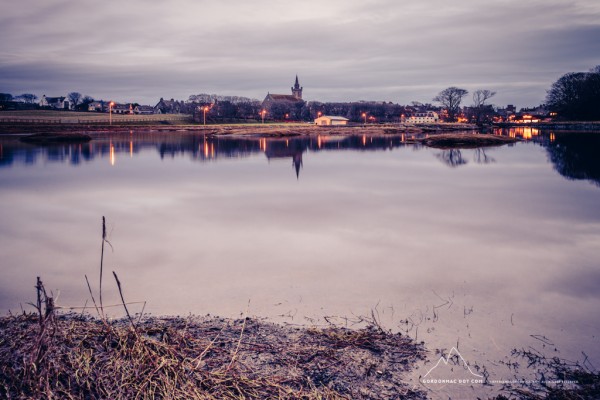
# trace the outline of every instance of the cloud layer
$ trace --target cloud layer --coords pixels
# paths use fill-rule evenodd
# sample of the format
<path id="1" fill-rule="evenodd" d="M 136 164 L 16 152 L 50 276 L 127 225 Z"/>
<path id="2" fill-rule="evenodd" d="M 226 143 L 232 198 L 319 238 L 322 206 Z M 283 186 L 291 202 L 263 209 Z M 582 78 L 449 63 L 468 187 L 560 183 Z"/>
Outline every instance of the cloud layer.
<path id="1" fill-rule="evenodd" d="M 186 99 L 189 95 L 202 92 L 242 95 L 262 99 L 267 91 L 287 93 L 297 72 L 305 89 L 305 99 L 326 101 L 381 100 L 407 103 L 414 101 L 429 102 L 441 90 L 449 86 L 460 86 L 472 91 L 481 88 L 496 90 L 495 104 L 535 105 L 542 102 L 551 83 L 566 72 L 586 70 L 600 63 L 600 4 L 592 0 L 564 0 L 534 1 L 498 0 L 483 3 L 475 0 L 460 0 L 450 3 L 434 0 L 405 4 L 390 0 L 362 2 L 308 0 L 303 2 L 265 0 L 216 2 L 184 0 L 166 2 L 133 0 L 127 2 L 59 1 L 26 0 L 3 5 L 0 20 L 0 90 L 16 94 L 24 92 L 53 95 L 77 91 L 99 98 L 154 104 L 160 97 Z"/>

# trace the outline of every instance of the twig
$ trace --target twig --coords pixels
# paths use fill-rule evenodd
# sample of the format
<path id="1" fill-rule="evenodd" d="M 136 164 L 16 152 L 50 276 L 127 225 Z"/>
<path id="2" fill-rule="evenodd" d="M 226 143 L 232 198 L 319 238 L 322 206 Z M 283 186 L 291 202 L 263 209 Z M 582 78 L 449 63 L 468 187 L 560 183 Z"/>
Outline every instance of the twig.
<path id="1" fill-rule="evenodd" d="M 82 306 L 56 306 L 55 309 L 74 310 L 82 309 L 84 310 L 89 307 L 87 307 L 87 299 L 86 301 L 86 305 Z M 119 303 L 117 304 L 105 305 L 104 308 L 107 308 L 120 307 L 124 304 L 120 303 Z M 136 302 L 128 302 L 125 304 L 129 305 L 140 304 L 144 304 L 145 306 L 146 301 L 140 301 Z"/>
<path id="2" fill-rule="evenodd" d="M 121 284 L 116 273 L 113 270 L 113 274 L 117 284 L 119 292 L 122 302 L 124 308 L 127 316 L 135 332 L 136 331 L 137 332 L 135 324 L 129 312 L 123 295 L 122 290 Z"/>
<path id="3" fill-rule="evenodd" d="M 140 315 L 138 319 L 138 324 L 140 323 L 143 316 L 146 305 L 146 301 L 144 301 L 143 304 L 142 311 L 141 309 Z M 135 302 L 131 303 L 128 304 L 131 304 L 142 303 L 140 302 Z"/>
<path id="4" fill-rule="evenodd" d="M 244 316 L 244 320 L 237 345 L 229 365 L 228 364 L 227 371 L 231 368 L 237 357 L 242 339 L 243 335 L 246 325 L 247 320 L 247 316 L 250 304 L 250 299 L 248 302 L 246 311 Z"/>
<path id="5" fill-rule="evenodd" d="M 99 316 L 100 316 L 103 321 L 104 319 L 104 318 L 103 314 L 101 314 L 94 297 L 87 275 L 84 275 L 85 277 L 89 292 L 93 303 Z"/>
<path id="6" fill-rule="evenodd" d="M 104 244 L 106 239 L 106 233 L 105 218 L 103 215 L 102 220 L 102 235 L 101 256 L 100 266 L 99 287 L 99 294 L 100 308 L 102 311 L 102 315 L 104 315 L 102 296 L 102 292 L 103 264 Z"/>

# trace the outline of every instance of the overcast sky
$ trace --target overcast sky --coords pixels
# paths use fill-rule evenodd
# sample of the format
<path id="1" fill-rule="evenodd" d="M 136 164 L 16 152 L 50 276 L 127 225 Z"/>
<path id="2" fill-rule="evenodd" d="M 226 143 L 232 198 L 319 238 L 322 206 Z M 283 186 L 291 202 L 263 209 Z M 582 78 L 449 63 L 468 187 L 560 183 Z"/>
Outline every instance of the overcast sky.
<path id="1" fill-rule="evenodd" d="M 160 97 L 186 99 L 192 94 L 205 93 L 246 96 L 262 100 L 267 93 L 288 93 L 297 73 L 307 100 L 332 101 L 378 100 L 406 104 L 412 101 L 429 102 L 441 89 L 457 85 L 468 90 L 489 89 L 498 91 L 492 102 L 498 105 L 514 104 L 520 107 L 540 104 L 552 82 L 566 72 L 587 70 L 600 63 L 600 0 L 423 0 L 408 2 L 393 0 L 354 1 L 350 0 L 230 0 L 216 1 L 194 0 L 129 0 L 125 1 L 20 0 L 1 2 L 0 11 L 0 92 L 57 96 L 76 91 L 100 99 L 155 104 Z"/>

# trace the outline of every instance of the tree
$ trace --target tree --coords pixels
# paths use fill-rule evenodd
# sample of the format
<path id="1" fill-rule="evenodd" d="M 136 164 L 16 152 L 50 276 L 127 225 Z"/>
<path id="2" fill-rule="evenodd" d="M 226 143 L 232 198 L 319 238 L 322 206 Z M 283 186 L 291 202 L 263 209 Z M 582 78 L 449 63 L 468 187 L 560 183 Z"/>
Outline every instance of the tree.
<path id="1" fill-rule="evenodd" d="M 559 116 L 564 119 L 581 120 L 600 120 L 600 66 L 596 66 L 589 72 L 572 72 L 564 75 L 551 85 L 546 98 L 547 106 L 553 111 L 557 112 Z"/>
<path id="2" fill-rule="evenodd" d="M 485 102 L 496 94 L 496 92 L 485 89 L 478 89 L 473 94 L 473 106 L 475 110 L 476 118 L 476 122 L 479 123 L 481 122 L 482 116 L 486 107 Z"/>
<path id="3" fill-rule="evenodd" d="M 473 97 L 474 107 L 480 108 L 484 106 L 486 101 L 495 95 L 496 95 L 496 92 L 488 90 L 487 89 L 483 90 L 479 89 L 480 90 L 476 90 L 473 94 Z"/>
<path id="4" fill-rule="evenodd" d="M 433 101 L 441 103 L 443 107 L 447 109 L 449 120 L 452 122 L 456 120 L 456 116 L 460 109 L 460 104 L 463 98 L 468 94 L 467 90 L 455 87 L 449 87 L 438 94 L 433 100 Z"/>
<path id="5" fill-rule="evenodd" d="M 77 92 L 72 92 L 68 94 L 68 98 L 71 103 L 73 108 L 77 107 L 80 103 L 83 97 L 81 93 Z"/>
<path id="6" fill-rule="evenodd" d="M 7 102 L 12 100 L 13 98 L 13 96 L 11 94 L 7 93 L 0 93 L 0 102 Z"/>
<path id="7" fill-rule="evenodd" d="M 87 96 L 84 96 L 80 103 L 76 106 L 73 108 L 79 111 L 88 111 L 89 105 L 90 103 L 94 102 L 94 99 L 92 97 L 85 95 Z"/>
<path id="8" fill-rule="evenodd" d="M 31 104 L 33 104 L 38 97 L 36 95 L 28 93 L 27 93 L 17 96 L 17 98 L 22 100 L 26 103 Z"/>

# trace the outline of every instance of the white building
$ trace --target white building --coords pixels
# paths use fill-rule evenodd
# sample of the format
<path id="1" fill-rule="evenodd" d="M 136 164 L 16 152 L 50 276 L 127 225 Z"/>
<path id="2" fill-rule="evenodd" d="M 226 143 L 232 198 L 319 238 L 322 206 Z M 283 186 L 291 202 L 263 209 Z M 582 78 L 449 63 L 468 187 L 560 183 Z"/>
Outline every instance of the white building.
<path id="1" fill-rule="evenodd" d="M 324 126 L 341 125 L 347 125 L 349 120 L 346 118 L 338 116 L 327 116 L 325 115 L 315 119 L 314 121 L 316 125 Z"/>
<path id="2" fill-rule="evenodd" d="M 70 108 L 70 102 L 64 97 L 46 97 L 46 95 L 43 95 L 39 103 L 40 107 L 49 107 L 49 108 L 69 110 Z"/>
<path id="3" fill-rule="evenodd" d="M 430 111 L 426 111 L 428 112 L 415 113 L 406 119 L 405 122 L 409 124 L 418 124 L 431 123 L 435 123 L 439 122 L 439 116 L 436 112 Z"/>
<path id="4" fill-rule="evenodd" d="M 134 114 L 142 114 L 147 115 L 156 113 L 154 107 L 146 105 L 139 105 L 137 106 L 136 106 L 134 110 L 133 109 Z"/>

